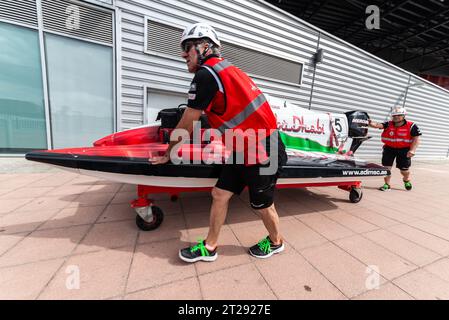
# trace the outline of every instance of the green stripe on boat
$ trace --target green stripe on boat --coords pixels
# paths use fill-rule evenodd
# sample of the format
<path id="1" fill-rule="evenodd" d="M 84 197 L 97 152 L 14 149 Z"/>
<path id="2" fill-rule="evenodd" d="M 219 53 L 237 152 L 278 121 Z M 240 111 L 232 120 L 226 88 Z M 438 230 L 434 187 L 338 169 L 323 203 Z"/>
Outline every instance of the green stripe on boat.
<path id="1" fill-rule="evenodd" d="M 324 146 L 317 142 L 312 140 L 300 137 L 296 137 L 292 136 L 280 131 L 280 135 L 282 140 L 287 148 L 297 149 L 299 150 L 317 152 L 332 153 L 336 153 L 338 150 L 338 148 L 332 147 Z"/>

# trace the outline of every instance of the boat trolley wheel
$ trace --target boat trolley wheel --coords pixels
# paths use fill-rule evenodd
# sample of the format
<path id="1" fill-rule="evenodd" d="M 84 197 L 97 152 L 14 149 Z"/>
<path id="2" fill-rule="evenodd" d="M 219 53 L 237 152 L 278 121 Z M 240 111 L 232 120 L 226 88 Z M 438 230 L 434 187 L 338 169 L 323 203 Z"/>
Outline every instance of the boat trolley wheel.
<path id="1" fill-rule="evenodd" d="M 163 221 L 164 217 L 164 213 L 159 207 L 155 206 L 146 206 L 148 207 L 135 208 L 137 213 L 136 218 L 136 224 L 140 230 L 147 231 L 155 230 L 160 226 Z"/>
<path id="2" fill-rule="evenodd" d="M 349 194 L 349 198 L 350 202 L 355 203 L 359 203 L 363 196 L 363 193 L 361 188 L 352 187 Z"/>

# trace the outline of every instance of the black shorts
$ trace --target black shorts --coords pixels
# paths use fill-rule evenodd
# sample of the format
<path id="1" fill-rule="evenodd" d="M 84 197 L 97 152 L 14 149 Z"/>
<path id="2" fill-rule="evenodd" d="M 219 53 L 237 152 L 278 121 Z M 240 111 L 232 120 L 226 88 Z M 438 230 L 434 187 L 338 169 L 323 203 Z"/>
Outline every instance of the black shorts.
<path id="1" fill-rule="evenodd" d="M 279 144 L 277 162 L 277 170 L 274 174 L 268 175 L 262 175 L 260 169 L 269 167 L 269 165 L 256 165 L 246 166 L 243 164 L 226 164 L 224 165 L 215 187 L 232 192 L 238 195 L 243 191 L 246 186 L 248 187 L 251 207 L 255 209 L 262 209 L 272 206 L 274 199 L 274 192 L 277 180 L 282 170 L 282 166 L 286 165 L 287 157 L 285 150 L 285 146 L 279 138 Z"/>
<path id="2" fill-rule="evenodd" d="M 407 154 L 410 149 L 408 148 L 393 148 L 387 147 L 385 146 L 383 150 L 382 161 L 382 165 L 391 167 L 392 166 L 395 159 L 396 159 L 396 167 L 401 170 L 408 170 L 411 165 L 411 158 L 407 157 Z"/>

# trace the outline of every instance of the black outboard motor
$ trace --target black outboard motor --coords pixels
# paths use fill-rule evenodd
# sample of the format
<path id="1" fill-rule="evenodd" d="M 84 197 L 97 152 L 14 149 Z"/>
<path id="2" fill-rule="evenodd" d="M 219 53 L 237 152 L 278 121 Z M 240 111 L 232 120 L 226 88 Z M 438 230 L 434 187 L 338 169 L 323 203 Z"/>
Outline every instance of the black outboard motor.
<path id="1" fill-rule="evenodd" d="M 181 108 L 177 107 L 179 108 L 172 108 L 164 109 L 159 112 L 157 116 L 156 121 L 161 120 L 161 128 L 174 129 L 177 125 L 180 120 L 185 109 L 186 108 Z"/>
<path id="2" fill-rule="evenodd" d="M 177 108 L 173 108 L 163 109 L 158 113 L 156 120 L 161 120 L 161 128 L 164 129 L 164 128 L 169 129 L 174 129 L 177 125 L 182 117 L 185 110 L 185 104 L 180 104 Z M 205 129 L 210 127 L 209 123 L 208 123 L 206 115 L 202 114 L 199 120 L 201 123 L 201 128 Z"/>
<path id="3" fill-rule="evenodd" d="M 350 150 L 354 153 L 360 146 L 364 142 L 372 137 L 367 136 L 368 134 L 368 130 L 369 124 L 368 120 L 370 119 L 368 114 L 365 111 L 358 111 L 354 111 L 346 112 L 345 114 L 347 118 L 349 127 L 348 132 L 349 137 L 353 138 L 353 141 L 351 145 Z"/>
<path id="4" fill-rule="evenodd" d="M 171 108 L 163 109 L 159 112 L 157 116 L 156 121 L 161 120 L 161 124 L 160 129 L 175 129 L 181 119 L 183 114 L 185 110 L 185 104 L 181 104 L 176 108 Z M 202 114 L 199 120 L 201 123 L 201 128 L 206 129 L 210 128 L 210 124 L 208 122 L 206 115 Z M 163 132 L 163 143 L 170 143 L 170 135 L 169 131 L 165 130 Z"/>

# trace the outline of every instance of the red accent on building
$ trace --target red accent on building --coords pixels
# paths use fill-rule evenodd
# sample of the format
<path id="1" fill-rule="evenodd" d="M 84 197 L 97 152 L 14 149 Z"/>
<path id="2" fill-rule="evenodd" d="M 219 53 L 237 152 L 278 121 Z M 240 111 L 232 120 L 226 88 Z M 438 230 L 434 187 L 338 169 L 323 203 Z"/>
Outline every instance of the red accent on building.
<path id="1" fill-rule="evenodd" d="M 444 88 L 449 90 L 449 77 L 438 76 L 430 75 L 426 75 L 422 74 L 419 76 Z"/>

